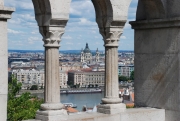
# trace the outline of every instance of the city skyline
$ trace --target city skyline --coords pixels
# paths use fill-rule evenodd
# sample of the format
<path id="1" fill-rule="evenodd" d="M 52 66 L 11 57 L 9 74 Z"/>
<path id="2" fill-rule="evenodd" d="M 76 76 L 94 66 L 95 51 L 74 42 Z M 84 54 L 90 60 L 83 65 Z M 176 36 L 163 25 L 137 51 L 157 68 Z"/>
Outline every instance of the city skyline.
<path id="1" fill-rule="evenodd" d="M 62 38 L 60 50 L 80 50 L 83 46 L 84 48 L 85 43 L 89 43 L 91 50 L 95 50 L 99 47 L 99 50 L 104 50 L 102 37 L 99 33 L 99 30 L 95 20 L 95 13 L 93 5 L 91 1 L 89 0 L 72 0 L 70 12 L 70 18 L 67 24 L 66 28 L 65 33 Z M 39 32 L 39 29 L 35 20 L 34 11 L 32 1 L 26 0 L 6 0 L 5 3 L 6 6 L 11 6 L 16 8 L 16 11 L 12 14 L 12 19 L 8 21 L 8 43 L 9 41 L 8 48 L 10 50 L 44 50 L 43 44 L 42 37 Z M 123 34 L 120 39 L 119 46 L 118 50 L 134 50 L 134 35 L 133 31 L 128 23 L 130 21 L 131 21 L 135 20 L 135 16 L 137 4 L 137 0 L 132 0 L 131 4 L 129 8 L 128 16 L 128 20 L 125 26 Z M 81 7 L 78 6 L 81 5 Z"/>

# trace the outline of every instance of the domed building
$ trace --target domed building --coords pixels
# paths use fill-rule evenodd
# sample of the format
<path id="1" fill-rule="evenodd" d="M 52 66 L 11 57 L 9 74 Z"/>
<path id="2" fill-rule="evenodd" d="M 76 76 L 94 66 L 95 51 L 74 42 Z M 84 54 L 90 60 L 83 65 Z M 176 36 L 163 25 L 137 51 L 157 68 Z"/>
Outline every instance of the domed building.
<path id="1" fill-rule="evenodd" d="M 89 47 L 87 42 L 84 50 L 82 48 L 81 55 L 81 62 L 84 62 L 88 64 L 92 63 L 92 59 L 93 61 L 91 50 L 90 51 Z M 96 62 L 100 61 L 99 60 L 99 53 L 97 48 L 95 59 Z"/>

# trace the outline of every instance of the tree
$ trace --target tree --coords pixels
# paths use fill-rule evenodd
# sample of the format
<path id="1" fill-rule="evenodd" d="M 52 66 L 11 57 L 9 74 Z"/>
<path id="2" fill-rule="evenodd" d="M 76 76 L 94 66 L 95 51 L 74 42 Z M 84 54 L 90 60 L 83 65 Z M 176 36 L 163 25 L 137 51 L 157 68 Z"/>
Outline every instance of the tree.
<path id="1" fill-rule="evenodd" d="M 31 96 L 29 92 L 28 92 L 21 94 L 18 98 L 17 95 L 18 93 L 21 88 L 22 83 L 17 82 L 17 79 L 12 76 L 12 80 L 10 82 L 9 80 L 8 89 L 8 98 L 7 113 L 7 120 L 10 121 L 15 121 L 31 119 L 35 118 L 35 114 L 38 109 L 39 109 L 41 104 L 42 104 L 43 100 L 39 100 L 37 97 Z"/>
<path id="2" fill-rule="evenodd" d="M 119 81 L 128 81 L 129 80 L 128 77 L 124 76 L 119 76 Z"/>
<path id="3" fill-rule="evenodd" d="M 38 90 L 38 85 L 32 85 L 30 89 L 31 90 Z"/>
<path id="4" fill-rule="evenodd" d="M 8 98 L 14 98 L 12 97 L 16 96 L 17 92 L 18 94 L 21 88 L 22 84 L 23 83 L 17 82 L 17 80 L 14 76 L 13 74 L 10 80 L 9 79 L 8 90 Z"/>
<path id="5" fill-rule="evenodd" d="M 130 75 L 130 80 L 134 80 L 134 71 L 132 71 Z"/>

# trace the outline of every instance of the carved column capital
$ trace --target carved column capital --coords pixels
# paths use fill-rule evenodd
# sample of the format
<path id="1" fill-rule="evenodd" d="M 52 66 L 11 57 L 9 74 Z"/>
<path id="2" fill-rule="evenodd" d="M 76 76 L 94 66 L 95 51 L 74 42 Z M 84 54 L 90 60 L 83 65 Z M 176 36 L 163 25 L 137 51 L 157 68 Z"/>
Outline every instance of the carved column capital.
<path id="1" fill-rule="evenodd" d="M 101 29 L 100 32 L 103 37 L 104 42 L 104 46 L 106 47 L 109 46 L 117 46 L 118 48 L 119 44 L 118 44 L 121 34 L 122 36 L 123 30 L 121 29 L 106 29 L 106 31 L 103 30 L 105 29 Z"/>
<path id="2" fill-rule="evenodd" d="M 64 33 L 64 28 L 62 27 L 63 28 L 59 27 L 40 27 L 40 33 L 42 34 L 44 43 L 44 47 L 60 47 L 60 44 L 61 38 Z"/>

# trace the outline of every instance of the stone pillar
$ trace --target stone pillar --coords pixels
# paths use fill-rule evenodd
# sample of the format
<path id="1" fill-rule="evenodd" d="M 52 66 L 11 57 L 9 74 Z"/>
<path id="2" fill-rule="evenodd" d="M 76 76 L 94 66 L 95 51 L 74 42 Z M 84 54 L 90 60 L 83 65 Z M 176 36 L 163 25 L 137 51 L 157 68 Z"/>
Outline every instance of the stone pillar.
<path id="1" fill-rule="evenodd" d="M 7 19 L 10 19 L 11 17 L 12 12 L 13 12 L 16 10 L 13 8 L 4 7 L 4 1 L 2 0 L 0 0 L 0 69 L 1 67 L 0 72 L 0 105 L 1 108 L 0 113 L 0 121 L 6 121 L 7 119 L 7 102 L 8 86 L 8 48 L 7 31 Z"/>
<path id="2" fill-rule="evenodd" d="M 61 39 L 60 39 L 63 34 L 65 30 L 65 27 L 69 18 L 69 13 L 71 0 L 32 0 L 34 7 L 35 13 L 35 17 L 39 27 L 39 30 L 43 38 L 45 50 L 45 81 L 44 104 L 42 104 L 39 111 L 37 111 L 36 115 L 36 119 L 39 119 L 43 121 L 56 121 L 65 120 L 65 119 L 67 115 L 67 111 L 63 109 L 63 105 L 60 102 L 60 92 L 59 71 L 59 51 L 60 43 Z"/>
<path id="3" fill-rule="evenodd" d="M 130 4 L 131 0 L 120 0 L 122 1 L 114 0 L 92 0 L 95 9 L 96 15 L 96 21 L 98 25 L 100 32 L 103 37 L 106 55 L 105 56 L 105 65 L 106 63 L 105 70 L 105 95 L 103 99 L 102 100 L 102 104 L 98 106 L 97 110 L 101 113 L 110 114 L 119 113 L 125 110 L 126 108 L 125 104 L 122 104 L 122 99 L 119 98 L 119 94 L 118 71 L 118 42 L 121 35 L 123 31 L 123 29 L 127 19 L 128 8 Z"/>
<path id="4" fill-rule="evenodd" d="M 119 93 L 118 68 L 118 43 L 120 36 L 122 33 L 122 29 L 117 29 L 107 28 L 105 32 L 109 34 L 104 34 L 104 32 L 101 32 L 102 36 L 103 35 L 105 45 L 105 95 L 103 99 L 102 97 L 102 104 L 98 106 L 98 112 L 102 113 L 109 114 L 119 113 L 125 111 L 126 107 L 125 104 L 122 103 L 122 99 L 120 98 L 119 97 Z"/>
<path id="5" fill-rule="evenodd" d="M 36 115 L 36 119 L 39 119 L 45 121 L 52 121 L 65 118 L 65 117 L 67 114 L 66 110 L 63 109 L 64 105 L 60 103 L 60 90 L 59 71 L 59 55 L 60 39 L 64 32 L 64 28 L 58 27 L 54 27 L 48 26 L 50 27 L 40 27 L 40 33 L 42 34 L 44 43 L 45 51 L 45 83 L 44 100 L 44 104 L 41 105 L 40 110 L 41 111 L 38 111 Z"/>

